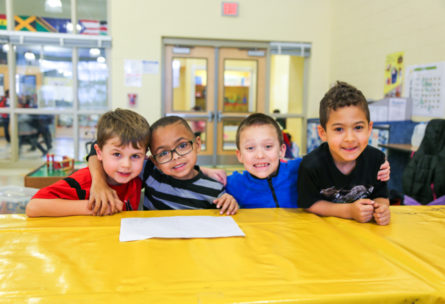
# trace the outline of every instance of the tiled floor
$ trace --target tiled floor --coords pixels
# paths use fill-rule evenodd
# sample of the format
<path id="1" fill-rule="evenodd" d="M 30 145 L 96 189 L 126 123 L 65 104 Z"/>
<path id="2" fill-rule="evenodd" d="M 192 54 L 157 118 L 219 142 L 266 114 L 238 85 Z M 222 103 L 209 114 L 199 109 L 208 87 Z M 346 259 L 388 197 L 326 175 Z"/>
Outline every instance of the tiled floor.
<path id="1" fill-rule="evenodd" d="M 0 187 L 9 185 L 22 186 L 24 185 L 24 176 L 31 171 L 35 169 L 34 167 L 17 169 L 11 168 L 2 168 L 0 164 Z M 53 153 L 57 156 L 69 155 L 73 155 L 73 140 L 65 138 L 58 138 L 53 140 L 53 147 L 50 151 L 50 153 Z M 42 163 L 47 160 L 38 149 L 30 152 L 30 145 L 26 144 L 21 147 L 20 156 L 20 160 L 35 160 Z M 0 159 L 10 159 L 10 145 L 5 142 L 7 141 L 3 138 L 0 138 Z"/>
<path id="2" fill-rule="evenodd" d="M 26 174 L 30 172 L 33 168 L 8 169 L 1 169 L 0 167 L 0 186 L 7 186 L 11 185 L 18 186 L 23 186 L 24 184 L 24 178 Z"/>
<path id="3" fill-rule="evenodd" d="M 52 148 L 49 152 L 59 156 L 67 155 L 73 158 L 74 154 L 73 152 L 74 146 L 73 139 L 69 138 L 55 138 L 52 143 Z M 21 147 L 20 152 L 20 159 L 25 160 L 36 160 L 40 159 L 44 160 L 42 153 L 38 148 L 31 152 L 30 145 L 26 144 Z M 10 144 L 7 144 L 4 138 L 0 138 L 0 159 L 10 159 Z M 87 141 L 82 139 L 79 143 L 79 158 L 81 159 L 86 156 L 86 150 L 85 145 Z M 46 148 L 44 144 L 41 145 Z"/>

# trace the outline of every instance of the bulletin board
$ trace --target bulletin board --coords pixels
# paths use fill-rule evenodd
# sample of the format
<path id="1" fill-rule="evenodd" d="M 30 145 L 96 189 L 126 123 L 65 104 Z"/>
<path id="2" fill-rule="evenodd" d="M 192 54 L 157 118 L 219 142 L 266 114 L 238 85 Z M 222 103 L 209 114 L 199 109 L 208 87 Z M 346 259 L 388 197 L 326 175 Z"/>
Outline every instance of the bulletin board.
<path id="1" fill-rule="evenodd" d="M 440 62 L 423 65 L 414 65 L 407 68 L 405 79 L 405 87 L 404 96 L 412 98 L 412 116 L 419 116 L 442 117 L 445 115 L 445 62 Z"/>

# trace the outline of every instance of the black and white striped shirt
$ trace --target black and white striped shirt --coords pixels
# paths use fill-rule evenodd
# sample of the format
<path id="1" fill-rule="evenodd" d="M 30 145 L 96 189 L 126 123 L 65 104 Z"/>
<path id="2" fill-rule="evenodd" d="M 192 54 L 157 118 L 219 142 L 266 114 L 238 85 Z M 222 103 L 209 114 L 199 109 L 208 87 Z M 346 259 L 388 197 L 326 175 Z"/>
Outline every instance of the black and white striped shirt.
<path id="1" fill-rule="evenodd" d="M 144 210 L 160 210 L 183 209 L 214 209 L 217 207 L 212 201 L 225 193 L 224 186 L 220 183 L 203 174 L 198 166 L 194 166 L 198 173 L 194 178 L 187 180 L 179 180 L 164 174 L 157 168 L 156 168 L 151 160 L 147 160 L 144 169 L 144 174 L 142 178 L 144 184 L 145 194 L 144 202 L 143 206 Z"/>

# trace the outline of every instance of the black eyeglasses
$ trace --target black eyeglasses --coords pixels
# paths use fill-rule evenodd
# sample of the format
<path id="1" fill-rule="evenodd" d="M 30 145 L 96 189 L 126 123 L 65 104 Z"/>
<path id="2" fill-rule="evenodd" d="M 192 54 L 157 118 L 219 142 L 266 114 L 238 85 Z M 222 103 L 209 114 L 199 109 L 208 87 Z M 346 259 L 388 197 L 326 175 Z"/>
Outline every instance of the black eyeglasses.
<path id="1" fill-rule="evenodd" d="M 173 158 L 173 152 L 174 152 L 180 156 L 183 156 L 189 153 L 193 150 L 193 141 L 191 140 L 189 141 L 185 141 L 180 143 L 172 150 L 165 150 L 155 155 L 153 155 L 154 159 L 160 164 L 163 164 L 168 162 L 172 160 Z"/>

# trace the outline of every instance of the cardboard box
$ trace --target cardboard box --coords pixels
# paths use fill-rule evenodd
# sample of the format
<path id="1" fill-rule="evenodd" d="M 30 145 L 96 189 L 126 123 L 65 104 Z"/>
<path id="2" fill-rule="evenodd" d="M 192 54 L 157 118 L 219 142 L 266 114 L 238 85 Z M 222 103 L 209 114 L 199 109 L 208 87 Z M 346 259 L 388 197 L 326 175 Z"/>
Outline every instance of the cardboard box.
<path id="1" fill-rule="evenodd" d="M 386 98 L 381 100 L 369 102 L 369 106 L 371 121 L 378 122 L 385 121 L 398 121 L 411 120 L 412 112 L 412 104 L 410 98 Z"/>

